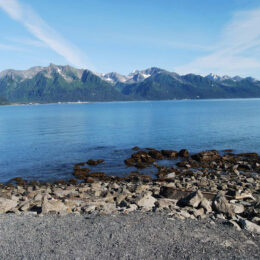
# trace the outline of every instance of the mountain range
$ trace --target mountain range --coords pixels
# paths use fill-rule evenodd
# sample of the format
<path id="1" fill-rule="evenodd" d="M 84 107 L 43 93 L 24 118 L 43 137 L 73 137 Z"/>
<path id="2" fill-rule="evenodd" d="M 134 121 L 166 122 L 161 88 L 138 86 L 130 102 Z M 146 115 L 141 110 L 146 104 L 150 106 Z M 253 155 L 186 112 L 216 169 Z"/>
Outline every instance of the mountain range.
<path id="1" fill-rule="evenodd" d="M 27 70 L 7 70 L 0 72 L 0 104 L 37 102 L 42 103 L 58 102 L 89 101 L 150 100 L 187 99 L 228 98 L 247 98 L 260 97 L 260 81 L 250 77 L 245 78 L 239 77 L 219 76 L 214 74 L 210 74 L 205 77 L 193 74 L 181 75 L 158 68 L 153 67 L 145 70 L 138 70 L 134 71 L 128 75 L 123 75 L 113 72 L 106 74 L 101 74 L 93 72 L 89 70 L 77 69 L 70 66 L 60 66 L 51 64 L 47 67 L 34 67 Z"/>

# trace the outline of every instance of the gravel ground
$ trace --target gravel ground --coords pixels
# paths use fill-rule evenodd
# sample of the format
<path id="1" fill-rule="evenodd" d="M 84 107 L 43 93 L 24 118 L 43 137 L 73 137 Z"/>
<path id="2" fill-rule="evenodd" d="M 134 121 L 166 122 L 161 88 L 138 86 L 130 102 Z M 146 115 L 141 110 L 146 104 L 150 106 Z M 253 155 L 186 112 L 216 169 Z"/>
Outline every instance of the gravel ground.
<path id="1" fill-rule="evenodd" d="M 184 220 L 168 219 L 167 215 L 155 213 L 134 213 L 129 215 L 77 216 L 69 215 L 61 217 L 57 216 L 45 216 L 41 217 L 31 216 L 20 216 L 9 214 L 0 216 L 0 259 L 103 259 L 200 259 L 260 259 L 260 236 L 251 234 L 246 231 L 238 231 L 231 227 L 222 223 L 213 223 L 209 220 L 198 221 L 194 220 Z"/>

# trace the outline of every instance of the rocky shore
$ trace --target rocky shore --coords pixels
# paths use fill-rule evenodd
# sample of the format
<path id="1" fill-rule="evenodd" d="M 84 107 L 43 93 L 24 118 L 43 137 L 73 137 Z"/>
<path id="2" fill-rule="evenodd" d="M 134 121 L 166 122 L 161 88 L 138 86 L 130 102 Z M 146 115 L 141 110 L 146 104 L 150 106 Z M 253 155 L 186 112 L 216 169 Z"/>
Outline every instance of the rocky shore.
<path id="1" fill-rule="evenodd" d="M 230 150 L 220 152 L 213 150 L 190 155 L 188 151 L 184 149 L 180 151 L 147 149 L 141 150 L 136 146 L 131 157 L 125 160 L 125 164 L 130 167 L 135 167 L 136 171 L 131 172 L 128 176 L 122 177 L 107 176 L 104 172 L 95 172 L 89 168 L 102 163 L 104 161 L 91 159 L 86 162 L 75 164 L 74 172 L 75 179 L 53 183 L 28 182 L 20 178 L 15 178 L 9 183 L 0 185 L 0 213 L 12 213 L 16 214 L 42 216 L 46 214 L 56 214 L 60 215 L 75 214 L 79 215 L 128 214 L 132 212 L 152 212 L 168 214 L 168 218 L 177 219 L 209 219 L 214 222 L 220 219 L 237 230 L 245 229 L 255 234 L 260 234 L 260 159 L 257 153 L 235 154 Z M 156 177 L 142 174 L 139 170 L 147 167 L 155 167 L 157 171 Z M 170 160 L 174 162 L 174 166 L 159 165 L 159 160 Z"/>

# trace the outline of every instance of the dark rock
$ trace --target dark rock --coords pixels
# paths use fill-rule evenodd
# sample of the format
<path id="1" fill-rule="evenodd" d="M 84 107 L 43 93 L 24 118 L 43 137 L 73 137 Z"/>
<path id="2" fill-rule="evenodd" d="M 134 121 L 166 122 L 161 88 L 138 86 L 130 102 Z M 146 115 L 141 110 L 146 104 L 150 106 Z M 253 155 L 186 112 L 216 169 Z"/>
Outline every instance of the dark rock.
<path id="1" fill-rule="evenodd" d="M 99 160 L 97 160 L 89 159 L 87 162 L 88 165 L 95 166 L 103 162 L 105 161 L 101 159 Z"/>
<path id="2" fill-rule="evenodd" d="M 214 150 L 210 150 L 212 151 L 206 151 L 195 154 L 191 156 L 192 159 L 197 161 L 202 162 L 214 161 L 220 159 L 220 155 L 219 155 L 218 151 Z"/>
<path id="3" fill-rule="evenodd" d="M 180 199 L 177 203 L 178 206 L 183 206 L 181 207 L 190 206 L 196 208 L 198 207 L 201 202 L 204 198 L 202 193 L 198 190 L 198 191 L 190 193 L 189 195 L 185 197 Z"/>
<path id="4" fill-rule="evenodd" d="M 131 157 L 136 160 L 143 158 L 141 157 L 145 157 L 149 154 L 148 153 L 147 151 L 141 151 L 143 150 L 137 152 L 132 154 Z"/>
<path id="5" fill-rule="evenodd" d="M 173 150 L 161 150 L 162 155 L 169 158 L 177 158 L 178 154 L 178 152 Z"/>
<path id="6" fill-rule="evenodd" d="M 74 185 L 78 183 L 79 182 L 75 179 L 73 178 L 69 180 L 68 183 L 72 185 Z"/>
<path id="7" fill-rule="evenodd" d="M 183 161 L 179 162 L 175 165 L 181 168 L 191 168 L 191 166 L 189 162 L 190 161 Z"/>
<path id="8" fill-rule="evenodd" d="M 74 171 L 73 175 L 78 179 L 84 180 L 85 179 L 89 176 L 90 169 L 86 168 L 78 170 L 76 170 Z"/>
<path id="9" fill-rule="evenodd" d="M 254 158 L 258 157 L 258 154 L 256 153 L 241 153 L 237 155 L 243 157 L 248 158 Z"/>
<path id="10" fill-rule="evenodd" d="M 104 177 L 107 175 L 103 172 L 92 172 L 94 173 L 90 173 L 89 176 L 92 177 L 99 178 L 100 177 Z"/>
<path id="11" fill-rule="evenodd" d="M 89 177 L 85 179 L 85 183 L 94 183 L 94 179 L 90 177 Z"/>
<path id="12" fill-rule="evenodd" d="M 9 184 L 14 183 L 18 185 L 24 185 L 28 182 L 21 177 L 14 177 L 16 178 L 12 178 L 8 183 L 11 183 Z"/>
<path id="13" fill-rule="evenodd" d="M 135 166 L 136 163 L 134 158 L 129 158 L 125 160 L 124 159 L 124 163 L 128 166 Z"/>
<path id="14" fill-rule="evenodd" d="M 183 149 L 179 151 L 178 155 L 181 157 L 189 157 L 189 153 L 187 149 Z"/>
<path id="15" fill-rule="evenodd" d="M 163 156 L 161 152 L 157 150 L 152 150 L 148 152 L 151 157 L 157 160 L 159 160 L 163 159 Z"/>
<path id="16" fill-rule="evenodd" d="M 136 146 L 131 149 L 136 151 L 141 149 L 137 146 Z"/>
<path id="17" fill-rule="evenodd" d="M 138 161 L 135 165 L 136 168 L 142 169 L 146 168 L 146 167 L 145 163 L 139 162 Z"/>

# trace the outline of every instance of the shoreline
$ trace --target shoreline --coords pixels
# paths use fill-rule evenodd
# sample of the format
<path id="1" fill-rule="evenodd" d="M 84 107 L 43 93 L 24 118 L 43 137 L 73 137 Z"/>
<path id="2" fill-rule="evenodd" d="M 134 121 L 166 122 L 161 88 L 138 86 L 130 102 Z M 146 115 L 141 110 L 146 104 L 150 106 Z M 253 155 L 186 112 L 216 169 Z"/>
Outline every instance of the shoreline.
<path id="1" fill-rule="evenodd" d="M 245 98 L 209 98 L 201 99 L 197 98 L 191 99 L 177 99 L 157 100 L 130 100 L 110 101 L 75 101 L 47 102 L 41 103 L 37 102 L 19 103 L 12 103 L 0 105 L 1 106 L 27 106 L 40 105 L 67 104 L 76 104 L 95 103 L 122 103 L 137 102 L 159 102 L 166 101 L 164 102 L 175 101 L 230 101 L 235 101 L 254 100 L 260 100 L 260 96 L 259 98 L 251 97 L 247 97 Z"/>
<path id="2" fill-rule="evenodd" d="M 169 214 L 172 219 L 198 219 L 211 218 L 213 222 L 222 219 L 238 230 L 245 229 L 260 235 L 260 158 L 257 153 L 234 154 L 228 149 L 224 155 L 220 155 L 216 150 L 206 151 L 190 155 L 188 151 L 184 149 L 180 151 L 166 150 L 159 151 L 151 148 L 144 150 L 134 147 L 134 151 L 131 157 L 125 160 L 126 165 L 134 166 L 138 169 L 149 166 L 157 168 L 157 178 L 141 174 L 137 170 L 126 177 L 116 177 L 108 176 L 102 172 L 93 172 L 85 165 L 94 165 L 102 164 L 103 160 L 95 160 L 91 159 L 86 162 L 76 164 L 74 168 L 74 178 L 69 181 L 58 181 L 54 183 L 27 182 L 20 178 L 13 179 L 14 184 L 0 185 L 0 213 L 11 213 L 19 215 L 31 215 L 40 216 L 51 214 L 65 215 L 70 214 L 82 215 L 95 214 L 99 215 L 106 214 L 110 215 L 127 214 L 134 212 L 161 212 Z M 160 166 L 156 162 L 163 159 L 178 160 L 175 167 Z"/>

